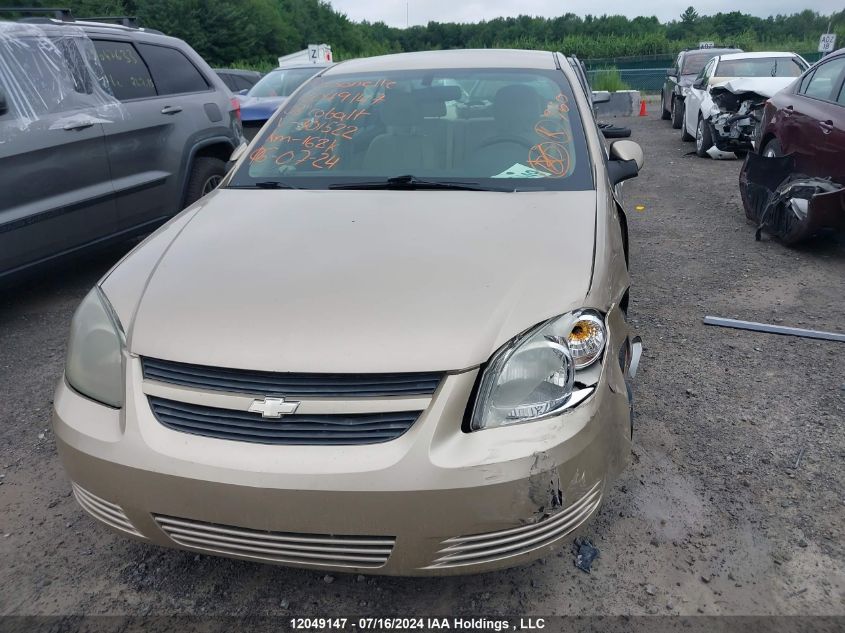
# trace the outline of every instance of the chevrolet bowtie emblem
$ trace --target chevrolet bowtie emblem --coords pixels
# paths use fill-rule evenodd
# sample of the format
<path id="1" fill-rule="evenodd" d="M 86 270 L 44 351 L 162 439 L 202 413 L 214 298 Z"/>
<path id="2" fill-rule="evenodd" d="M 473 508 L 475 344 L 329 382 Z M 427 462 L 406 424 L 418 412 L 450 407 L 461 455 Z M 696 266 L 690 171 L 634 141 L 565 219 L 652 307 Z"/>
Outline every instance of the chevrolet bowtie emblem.
<path id="1" fill-rule="evenodd" d="M 248 410 L 249 412 L 260 413 L 263 418 L 280 418 L 284 415 L 293 414 L 297 409 L 300 403 L 287 401 L 283 398 L 265 398 L 262 400 L 257 400 L 253 401 Z"/>

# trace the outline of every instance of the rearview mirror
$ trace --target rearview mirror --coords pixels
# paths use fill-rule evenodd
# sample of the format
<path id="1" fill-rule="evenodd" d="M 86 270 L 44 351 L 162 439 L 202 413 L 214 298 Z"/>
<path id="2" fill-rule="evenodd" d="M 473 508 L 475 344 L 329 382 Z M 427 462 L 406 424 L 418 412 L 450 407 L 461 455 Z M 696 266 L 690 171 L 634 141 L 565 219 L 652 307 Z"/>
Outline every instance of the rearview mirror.
<path id="1" fill-rule="evenodd" d="M 8 107 L 5 94 L 1 89 L 0 92 L 0 116 L 5 115 L 8 111 Z"/>
<path id="2" fill-rule="evenodd" d="M 611 99 L 611 93 L 608 91 L 592 91 L 592 104 L 603 103 L 608 103 Z"/>
<path id="3" fill-rule="evenodd" d="M 609 150 L 610 158 L 607 165 L 608 175 L 612 184 L 615 185 L 623 181 L 637 176 L 644 163 L 644 156 L 641 147 L 635 142 L 628 140 L 618 140 L 611 145 Z"/>

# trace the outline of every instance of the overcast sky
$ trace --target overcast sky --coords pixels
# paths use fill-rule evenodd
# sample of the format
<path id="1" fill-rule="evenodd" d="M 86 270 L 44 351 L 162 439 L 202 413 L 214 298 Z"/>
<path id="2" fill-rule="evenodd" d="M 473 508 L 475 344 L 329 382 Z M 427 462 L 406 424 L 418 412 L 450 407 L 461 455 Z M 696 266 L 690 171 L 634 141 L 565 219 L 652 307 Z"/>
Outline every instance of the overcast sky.
<path id="1" fill-rule="evenodd" d="M 687 6 L 693 5 L 700 14 L 711 14 L 719 12 L 739 11 L 761 16 L 796 13 L 808 7 L 825 15 L 842 9 L 843 0 L 725 0 L 684 0 L 680 2 L 663 0 L 606 0 L 600 3 L 592 0 L 368 0 L 330 0 L 333 6 L 353 20 L 383 21 L 392 26 L 405 27 L 407 5 L 410 24 L 425 24 L 430 21 L 449 22 L 472 22 L 503 16 L 513 16 L 524 14 L 549 17 L 571 12 L 580 15 L 622 14 L 632 18 L 638 15 L 655 15 L 663 22 L 677 18 Z"/>

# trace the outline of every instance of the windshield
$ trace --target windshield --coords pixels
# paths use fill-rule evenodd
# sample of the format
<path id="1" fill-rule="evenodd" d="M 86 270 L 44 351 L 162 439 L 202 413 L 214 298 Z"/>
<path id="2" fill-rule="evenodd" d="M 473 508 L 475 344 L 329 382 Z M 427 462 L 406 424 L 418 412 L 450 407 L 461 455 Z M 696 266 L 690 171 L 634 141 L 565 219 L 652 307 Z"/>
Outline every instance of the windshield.
<path id="1" fill-rule="evenodd" d="M 708 53 L 690 54 L 685 55 L 681 72 L 681 74 L 697 74 L 702 70 L 709 60 L 713 58 L 718 53 L 706 52 Z"/>
<path id="2" fill-rule="evenodd" d="M 267 186 L 275 183 L 302 188 L 325 188 L 346 184 L 378 182 L 410 174 L 430 185 L 451 182 L 475 188 L 499 190 L 593 190 L 592 170 L 584 132 L 570 85 L 561 71 L 498 69 L 446 69 L 321 76 L 310 82 L 279 111 L 253 146 L 248 160 L 244 161 L 227 186 L 234 187 Z"/>
<path id="3" fill-rule="evenodd" d="M 307 80 L 324 68 L 314 66 L 312 67 L 271 71 L 255 84 L 246 95 L 252 97 L 288 97 Z"/>
<path id="4" fill-rule="evenodd" d="M 783 57 L 769 57 L 767 58 L 755 58 L 732 60 L 723 60 L 719 63 L 716 73 L 717 77 L 798 77 L 807 68 L 797 58 Z"/>

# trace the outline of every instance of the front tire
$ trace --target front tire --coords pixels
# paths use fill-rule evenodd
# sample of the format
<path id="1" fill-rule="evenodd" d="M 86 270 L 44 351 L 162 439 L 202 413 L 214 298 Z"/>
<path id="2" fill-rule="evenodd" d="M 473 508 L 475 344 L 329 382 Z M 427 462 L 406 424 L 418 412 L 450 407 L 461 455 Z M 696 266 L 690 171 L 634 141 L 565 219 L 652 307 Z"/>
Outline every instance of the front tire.
<path id="1" fill-rule="evenodd" d="M 679 129 L 683 126 L 684 111 L 682 103 L 684 103 L 677 98 L 673 97 L 671 103 L 671 120 L 673 129 Z"/>
<path id="2" fill-rule="evenodd" d="M 665 108 L 665 95 L 661 91 L 661 120 L 669 120 L 671 117 L 671 112 Z"/>
<path id="3" fill-rule="evenodd" d="M 691 135 L 687 132 L 685 118 L 684 114 L 682 112 L 681 119 L 681 123 L 680 127 L 681 131 L 681 140 L 684 142 L 689 142 L 695 140 L 695 137 Z"/>
<path id="4" fill-rule="evenodd" d="M 708 157 L 707 151 L 713 146 L 712 136 L 709 124 L 706 120 L 699 116 L 698 125 L 697 123 L 695 142 L 696 140 L 696 153 L 698 156 L 703 158 Z"/>
<path id="5" fill-rule="evenodd" d="M 204 156 L 197 158 L 194 162 L 186 191 L 185 202 L 185 206 L 189 206 L 205 195 L 211 192 L 220 182 L 226 174 L 226 164 L 223 160 L 212 157 Z"/>

